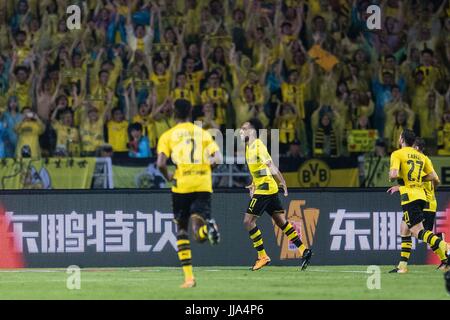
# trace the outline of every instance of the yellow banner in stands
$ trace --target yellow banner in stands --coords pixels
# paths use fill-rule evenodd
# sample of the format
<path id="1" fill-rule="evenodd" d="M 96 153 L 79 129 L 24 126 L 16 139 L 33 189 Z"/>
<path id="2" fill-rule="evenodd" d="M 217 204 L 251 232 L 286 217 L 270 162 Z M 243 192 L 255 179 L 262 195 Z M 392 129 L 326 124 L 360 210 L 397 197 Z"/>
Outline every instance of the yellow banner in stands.
<path id="1" fill-rule="evenodd" d="M 348 152 L 370 152 L 374 149 L 376 141 L 378 138 L 378 134 L 377 130 L 350 130 L 348 136 Z"/>
<path id="2" fill-rule="evenodd" d="M 49 159 L 36 160 L 26 159 L 21 160 L 11 159 L 2 159 L 0 162 L 0 189 L 5 190 L 44 189 L 90 189 L 95 168 L 96 158 L 51 158 Z"/>

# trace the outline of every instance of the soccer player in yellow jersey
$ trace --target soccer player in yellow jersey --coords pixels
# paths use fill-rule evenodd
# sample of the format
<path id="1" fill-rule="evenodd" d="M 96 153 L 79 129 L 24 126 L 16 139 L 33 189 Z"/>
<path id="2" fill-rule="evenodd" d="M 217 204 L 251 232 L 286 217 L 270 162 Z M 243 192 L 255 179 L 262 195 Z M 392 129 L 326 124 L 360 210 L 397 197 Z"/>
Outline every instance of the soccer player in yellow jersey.
<path id="1" fill-rule="evenodd" d="M 422 183 L 429 181 L 436 185 L 439 184 L 439 179 L 432 166 L 428 158 L 413 147 L 416 137 L 413 131 L 406 129 L 402 133 L 399 140 L 400 149 L 392 153 L 389 175 L 390 181 L 397 180 L 400 185 L 399 190 L 401 199 L 401 203 L 404 214 L 400 230 L 402 238 L 406 238 L 412 235 L 418 239 L 424 241 L 431 247 L 436 248 L 445 254 L 448 250 L 448 244 L 437 236 L 432 231 L 424 229 L 424 211 L 427 201 L 427 196 Z M 401 261 L 396 269 L 392 270 L 391 273 L 406 273 L 408 270 L 406 261 Z M 401 255 L 407 257 L 412 245 L 408 240 L 402 246 L 403 250 L 406 254 Z M 396 187 L 393 187 L 387 191 L 393 193 Z"/>
<path id="2" fill-rule="evenodd" d="M 258 133 L 263 127 L 260 121 L 254 118 L 243 124 L 240 131 L 241 139 L 246 143 L 246 161 L 253 180 L 251 185 L 247 187 L 249 189 L 251 199 L 244 217 L 244 225 L 248 232 L 255 248 L 258 254 L 258 258 L 252 268 L 253 272 L 269 264 L 271 260 L 264 249 L 262 235 L 256 224 L 257 219 L 266 211 L 272 218 L 277 226 L 281 228 L 292 243 L 296 245 L 302 258 L 301 265 L 302 270 L 306 269 L 312 256 L 312 251 L 306 248 L 291 223 L 286 220 L 286 213 L 282 205 L 278 196 L 279 187 L 274 177 L 275 176 L 284 192 L 284 196 L 288 196 L 287 186 L 284 178 L 279 170 L 274 164 L 271 157 L 268 152 L 266 147 L 258 137 Z"/>
<path id="3" fill-rule="evenodd" d="M 189 220 L 192 219 L 192 227 L 195 238 L 199 243 L 208 240 L 213 245 L 219 243 L 220 237 L 216 223 L 211 217 L 210 207 L 211 203 L 212 184 L 211 167 L 219 162 L 221 158 L 219 147 L 208 132 L 190 122 L 192 110 L 190 102 L 180 98 L 174 104 L 174 116 L 177 124 L 169 130 L 162 134 L 158 142 L 157 153 L 158 153 L 157 166 L 167 181 L 173 181 L 172 194 L 173 209 L 177 228 L 177 236 L 178 254 L 184 273 L 185 281 L 181 288 L 190 288 L 196 285 L 192 267 L 190 243 L 188 233 Z M 169 157 L 176 166 L 174 175 L 168 173 L 166 164 Z"/>
<path id="4" fill-rule="evenodd" d="M 423 225 L 425 230 L 433 231 L 436 216 L 437 202 L 435 195 L 435 188 L 437 185 L 438 181 L 427 181 L 422 184 L 427 198 L 424 210 L 424 218 Z M 400 265 L 402 266 L 402 270 L 398 266 L 391 271 L 391 273 L 396 273 L 404 271 L 410 258 L 412 243 L 411 234 L 406 236 L 402 236 L 401 253 Z M 447 256 L 445 251 L 440 250 L 439 246 L 436 244 L 430 248 L 439 256 L 441 263 L 438 268 L 439 269 L 445 270 L 447 262 Z M 425 141 L 421 138 L 416 138 L 415 142 L 413 146 L 418 151 L 423 154 L 425 149 Z M 400 186 L 394 186 L 388 190 L 392 193 L 399 191 Z M 425 161 L 429 161 L 432 167 L 431 161 L 427 156 Z"/>

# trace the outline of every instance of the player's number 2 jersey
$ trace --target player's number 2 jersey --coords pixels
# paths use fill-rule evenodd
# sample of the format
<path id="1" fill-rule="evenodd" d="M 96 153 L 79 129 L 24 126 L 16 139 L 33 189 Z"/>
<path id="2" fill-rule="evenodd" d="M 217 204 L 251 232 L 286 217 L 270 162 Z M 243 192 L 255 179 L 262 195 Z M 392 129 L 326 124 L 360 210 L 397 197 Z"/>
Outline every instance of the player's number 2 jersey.
<path id="1" fill-rule="evenodd" d="M 206 192 L 212 192 L 212 184 L 210 156 L 219 151 L 219 147 L 208 132 L 190 122 L 185 122 L 177 125 L 164 133 L 159 140 L 157 150 L 158 154 L 162 153 L 171 158 L 176 167 L 174 175 L 174 184 L 172 188 L 172 192 L 179 193 Z"/>

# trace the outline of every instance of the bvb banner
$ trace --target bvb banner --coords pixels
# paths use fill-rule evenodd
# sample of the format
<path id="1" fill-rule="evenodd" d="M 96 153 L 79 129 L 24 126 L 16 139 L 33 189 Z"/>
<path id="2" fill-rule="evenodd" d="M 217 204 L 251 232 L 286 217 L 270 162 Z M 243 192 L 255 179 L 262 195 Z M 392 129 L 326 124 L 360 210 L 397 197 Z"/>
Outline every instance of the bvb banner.
<path id="1" fill-rule="evenodd" d="M 387 187 L 392 185 L 389 181 L 388 177 L 388 173 L 390 164 L 390 158 L 388 157 L 383 158 L 377 157 L 369 157 L 365 159 L 364 168 L 364 175 L 365 177 L 364 186 L 369 187 Z M 440 178 L 442 186 L 450 186 L 450 157 L 430 157 L 436 172 Z"/>
<path id="2" fill-rule="evenodd" d="M 358 163 L 356 158 L 322 158 L 320 159 L 298 159 L 287 161 L 280 161 L 280 170 L 282 171 L 287 183 L 288 187 L 359 187 L 359 176 Z"/>
<path id="3" fill-rule="evenodd" d="M 95 168 L 96 158 L 49 158 L 36 160 L 28 159 L 16 160 L 18 159 L 2 159 L 0 162 L 0 189 L 5 190 L 40 189 L 90 189 Z"/>

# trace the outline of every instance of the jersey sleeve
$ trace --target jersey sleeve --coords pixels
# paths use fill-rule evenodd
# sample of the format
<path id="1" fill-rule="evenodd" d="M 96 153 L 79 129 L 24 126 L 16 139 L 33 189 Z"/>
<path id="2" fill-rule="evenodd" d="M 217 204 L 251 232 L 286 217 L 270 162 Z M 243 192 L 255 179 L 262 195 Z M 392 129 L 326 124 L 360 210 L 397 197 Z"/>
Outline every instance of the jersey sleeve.
<path id="1" fill-rule="evenodd" d="M 400 168 L 400 160 L 398 152 L 395 152 L 391 154 L 390 165 L 390 170 L 399 170 Z"/>
<path id="2" fill-rule="evenodd" d="M 434 170 L 434 168 L 430 159 L 428 158 L 430 157 L 425 157 L 424 171 L 423 169 L 423 171 L 425 175 L 427 175 L 433 172 Z"/>
<path id="3" fill-rule="evenodd" d="M 171 155 L 171 151 L 169 137 L 168 132 L 165 132 L 160 138 L 158 142 L 157 148 L 157 152 L 158 154 L 162 153 L 164 154 L 169 158 Z"/>

